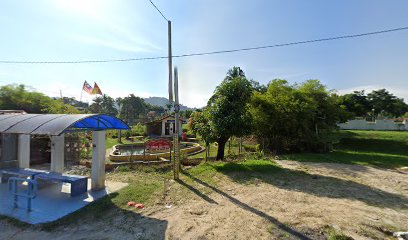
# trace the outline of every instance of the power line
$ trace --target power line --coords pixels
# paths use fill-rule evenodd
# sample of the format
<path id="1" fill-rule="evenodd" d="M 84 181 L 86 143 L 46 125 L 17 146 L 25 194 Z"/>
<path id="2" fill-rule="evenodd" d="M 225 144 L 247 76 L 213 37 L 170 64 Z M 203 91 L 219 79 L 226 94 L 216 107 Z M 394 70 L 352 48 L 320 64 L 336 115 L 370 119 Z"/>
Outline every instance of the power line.
<path id="1" fill-rule="evenodd" d="M 210 55 L 215 54 L 228 53 L 246 51 L 263 49 L 270 48 L 289 46 L 296 45 L 311 43 L 327 41 L 343 39 L 351 38 L 355 38 L 372 35 L 382 34 L 392 32 L 400 31 L 404 30 L 408 30 L 408 27 L 400 27 L 402 28 L 398 28 L 378 31 L 365 33 L 351 35 L 347 35 L 334 37 L 325 38 L 310 40 L 294 42 L 279 44 L 270 45 L 254 47 L 236 49 L 228 50 L 214 51 L 210 52 L 196 53 L 187 54 L 172 56 L 175 57 L 186 57 L 195 56 Z"/>
<path id="2" fill-rule="evenodd" d="M 278 44 L 261 46 L 244 48 L 225 50 L 186 54 L 174 55 L 171 57 L 176 58 L 198 56 L 211 55 L 227 53 L 239 52 L 256 50 L 272 48 L 289 46 L 320 42 L 361 37 L 375 35 L 383 34 L 393 32 L 408 30 L 408 27 L 397 28 L 391 29 L 372 32 L 350 35 L 346 35 L 334 37 L 324 38 L 309 40 L 293 42 Z M 121 62 L 139 61 L 150 60 L 167 59 L 169 56 L 161 56 L 157 57 L 130 58 L 120 59 L 112 59 L 90 60 L 64 61 L 22 61 L 4 60 L 0 60 L 0 64 L 69 64 L 92 63 L 98 63 Z"/>
<path id="3" fill-rule="evenodd" d="M 154 7 L 161 15 L 166 21 L 169 21 L 163 14 L 155 4 L 150 0 L 149 0 L 150 2 Z"/>

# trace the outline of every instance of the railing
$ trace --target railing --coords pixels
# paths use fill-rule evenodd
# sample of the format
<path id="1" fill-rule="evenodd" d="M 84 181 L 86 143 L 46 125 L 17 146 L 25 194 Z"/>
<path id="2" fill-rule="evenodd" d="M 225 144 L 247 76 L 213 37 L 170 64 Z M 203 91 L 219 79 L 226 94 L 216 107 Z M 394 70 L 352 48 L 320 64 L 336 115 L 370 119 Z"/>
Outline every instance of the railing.
<path id="1" fill-rule="evenodd" d="M 13 207 L 16 208 L 18 207 L 18 197 L 22 197 L 27 199 L 27 211 L 31 211 L 31 201 L 36 197 L 38 190 L 38 184 L 36 180 L 24 178 L 10 177 L 8 180 L 8 189 L 11 194 L 13 194 Z M 19 187 L 23 182 L 27 182 L 27 188 L 24 192 L 24 189 L 20 189 Z"/>

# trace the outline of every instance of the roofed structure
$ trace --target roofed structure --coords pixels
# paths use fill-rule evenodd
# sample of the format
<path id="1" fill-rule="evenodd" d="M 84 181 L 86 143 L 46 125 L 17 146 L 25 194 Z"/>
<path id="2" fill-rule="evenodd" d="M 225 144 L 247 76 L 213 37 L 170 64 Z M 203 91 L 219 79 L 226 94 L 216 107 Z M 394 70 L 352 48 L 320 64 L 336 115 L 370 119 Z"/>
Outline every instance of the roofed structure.
<path id="1" fill-rule="evenodd" d="M 130 129 L 129 126 L 119 119 L 115 117 L 101 114 L 5 114 L 0 116 L 0 133 L 29 134 L 47 135 L 54 136 L 58 136 L 65 132 L 90 130 L 95 131 L 113 129 L 121 129 L 126 130 Z"/>

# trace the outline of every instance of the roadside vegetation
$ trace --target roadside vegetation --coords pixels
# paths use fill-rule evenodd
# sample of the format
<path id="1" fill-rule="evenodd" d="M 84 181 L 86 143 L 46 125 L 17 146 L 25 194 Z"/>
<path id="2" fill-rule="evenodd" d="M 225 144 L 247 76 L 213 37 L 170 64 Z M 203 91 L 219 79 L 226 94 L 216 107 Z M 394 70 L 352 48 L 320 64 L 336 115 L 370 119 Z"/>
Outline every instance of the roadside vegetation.
<path id="1" fill-rule="evenodd" d="M 338 134 L 339 141 L 335 144 L 334 143 L 333 151 L 325 153 L 309 153 L 291 154 L 283 155 L 282 158 L 292 160 L 308 162 L 321 162 L 336 163 L 353 164 L 368 165 L 386 168 L 395 168 L 408 167 L 408 132 L 404 131 L 399 132 L 395 131 L 340 131 Z"/>

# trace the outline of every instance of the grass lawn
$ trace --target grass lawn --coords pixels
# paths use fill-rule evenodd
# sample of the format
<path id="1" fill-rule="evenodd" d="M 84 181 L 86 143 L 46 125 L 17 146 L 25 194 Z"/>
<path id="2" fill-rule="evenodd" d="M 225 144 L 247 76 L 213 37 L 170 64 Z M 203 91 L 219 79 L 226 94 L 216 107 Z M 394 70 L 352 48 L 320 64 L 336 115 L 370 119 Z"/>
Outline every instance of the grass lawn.
<path id="1" fill-rule="evenodd" d="M 408 166 L 408 132 L 386 131 L 352 131 L 348 130 L 339 132 L 341 138 L 340 142 L 334 145 L 334 152 L 320 154 L 314 153 L 290 154 L 283 156 L 283 159 L 310 162 L 329 162 L 351 164 L 369 165 L 386 168 L 398 168 Z"/>

